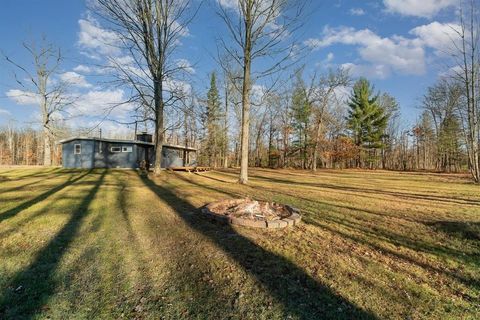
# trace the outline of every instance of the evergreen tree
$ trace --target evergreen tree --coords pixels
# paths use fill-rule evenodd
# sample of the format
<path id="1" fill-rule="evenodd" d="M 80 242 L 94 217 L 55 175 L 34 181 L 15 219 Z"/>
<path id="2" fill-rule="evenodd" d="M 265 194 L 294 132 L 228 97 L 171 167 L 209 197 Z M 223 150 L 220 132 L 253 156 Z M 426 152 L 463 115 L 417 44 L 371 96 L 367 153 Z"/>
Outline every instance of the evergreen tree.
<path id="1" fill-rule="evenodd" d="M 206 133 L 205 141 L 206 159 L 210 166 L 218 167 L 218 162 L 221 150 L 222 140 L 220 129 L 221 109 L 220 97 L 216 82 L 216 73 L 211 73 L 210 86 L 207 96 L 206 111 L 204 117 Z"/>
<path id="2" fill-rule="evenodd" d="M 388 122 L 388 117 L 384 109 L 378 104 L 378 95 L 373 94 L 374 88 L 367 79 L 361 78 L 355 83 L 351 97 L 348 105 L 350 109 L 348 112 L 347 122 L 348 126 L 352 133 L 355 143 L 358 147 L 367 151 L 369 165 L 372 165 L 376 156 L 376 150 L 383 147 L 382 139 Z M 361 154 L 357 160 L 357 166 L 362 164 Z"/>
<path id="3" fill-rule="evenodd" d="M 453 114 L 447 114 L 440 127 L 440 132 L 438 144 L 440 156 L 440 167 L 442 171 L 446 172 L 457 171 L 460 169 L 458 166 L 460 159 L 460 134 L 461 130 L 460 123 L 457 117 Z"/>
<path id="4" fill-rule="evenodd" d="M 312 111 L 311 105 L 308 101 L 305 83 L 301 77 L 301 71 L 297 71 L 296 78 L 297 76 L 296 82 L 294 86 L 292 97 L 292 119 L 293 121 L 292 126 L 295 130 L 297 135 L 297 140 L 293 142 L 299 148 L 301 152 L 302 162 L 302 167 L 306 168 L 307 153 L 308 143 L 308 133 Z"/>

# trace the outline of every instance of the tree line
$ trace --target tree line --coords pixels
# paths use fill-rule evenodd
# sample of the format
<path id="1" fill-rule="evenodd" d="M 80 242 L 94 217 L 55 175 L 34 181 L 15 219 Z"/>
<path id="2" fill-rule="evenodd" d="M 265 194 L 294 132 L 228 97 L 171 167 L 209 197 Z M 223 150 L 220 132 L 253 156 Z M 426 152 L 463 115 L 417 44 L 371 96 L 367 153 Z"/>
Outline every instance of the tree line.
<path id="1" fill-rule="evenodd" d="M 131 56 L 135 66 L 126 66 L 113 58 L 109 60 L 109 69 L 116 80 L 115 85 L 131 89 L 130 103 L 135 105 L 135 122 L 148 123 L 153 126 L 156 154 L 155 173 L 160 173 L 162 143 L 173 141 L 199 147 L 199 162 L 214 167 L 240 166 L 239 183 L 248 183 L 248 167 L 297 168 L 315 170 L 319 168 L 359 168 L 401 170 L 432 170 L 446 172 L 469 171 L 476 182 L 480 181 L 479 63 L 478 42 L 478 14 L 475 1 L 464 3 L 459 7 L 460 28 L 454 30 L 458 39 L 452 39 L 451 68 L 422 96 L 422 111 L 413 127 L 402 123 L 398 103 L 390 94 L 376 91 L 369 79 L 351 79 L 348 70 L 340 69 L 306 74 L 303 68 L 292 69 L 292 64 L 299 65 L 301 48 L 293 35 L 301 28 L 307 1 L 273 0 L 237 0 L 230 6 L 217 5 L 217 12 L 230 37 L 218 39 L 218 70 L 212 72 L 208 92 L 187 92 L 180 86 L 173 85 L 185 74 L 185 68 L 175 63 L 178 56 L 180 39 L 201 5 L 187 1 L 155 0 L 95 0 L 88 5 L 121 40 L 119 49 Z M 37 134 L 43 138 L 43 163 L 49 165 L 52 146 L 58 135 L 55 131 L 55 123 L 69 102 L 64 83 L 56 82 L 54 88 L 48 88 L 53 82 L 48 80 L 57 70 L 63 59 L 60 52 L 49 46 L 34 48 L 26 46 L 34 60 L 34 71 L 29 70 L 8 59 L 29 80 L 30 90 L 38 96 L 42 122 L 42 132 Z"/>
<path id="2" fill-rule="evenodd" d="M 468 170 L 468 155 L 461 122 L 456 112 L 462 108 L 460 99 L 450 96 L 460 94 L 458 83 L 454 91 L 445 79 L 429 88 L 423 99 L 421 116 L 411 127 L 401 126 L 400 109 L 396 99 L 387 93 L 377 93 L 370 81 L 364 78 L 357 79 L 350 88 L 351 80 L 346 70 L 331 71 L 323 76 L 314 75 L 306 85 L 301 70 L 297 70 L 288 87 L 265 93 L 261 103 L 253 112 L 255 116 L 250 126 L 249 166 L 254 167 L 288 168 L 309 169 L 314 171 L 318 168 L 358 168 L 400 170 L 425 170 L 443 172 L 460 172 Z M 239 103 L 222 99 L 213 72 L 209 89 L 202 111 L 203 116 L 199 122 L 200 134 L 200 163 L 214 167 L 222 167 L 227 163 L 232 166 L 240 166 L 241 155 L 238 143 L 239 123 L 235 124 L 236 115 L 225 113 L 229 106 L 239 109 Z M 234 97 L 235 93 L 231 91 L 230 96 Z M 224 125 L 231 122 L 232 126 Z"/>

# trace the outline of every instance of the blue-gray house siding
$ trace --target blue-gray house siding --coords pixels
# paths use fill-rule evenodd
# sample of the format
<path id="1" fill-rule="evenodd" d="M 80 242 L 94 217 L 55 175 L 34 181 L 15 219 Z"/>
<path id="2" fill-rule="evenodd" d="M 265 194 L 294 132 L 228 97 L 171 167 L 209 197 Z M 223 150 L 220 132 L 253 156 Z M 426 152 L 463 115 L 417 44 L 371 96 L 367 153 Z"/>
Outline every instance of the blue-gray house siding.
<path id="1" fill-rule="evenodd" d="M 106 139 L 90 138 L 74 138 L 62 141 L 62 163 L 64 168 L 139 168 L 144 161 L 153 164 L 155 160 L 154 144 L 140 141 L 127 141 Z M 165 145 L 162 151 L 162 168 L 179 167 L 187 165 L 180 155 L 183 151 L 189 152 L 196 151 L 192 148 L 185 148 L 178 146 Z"/>

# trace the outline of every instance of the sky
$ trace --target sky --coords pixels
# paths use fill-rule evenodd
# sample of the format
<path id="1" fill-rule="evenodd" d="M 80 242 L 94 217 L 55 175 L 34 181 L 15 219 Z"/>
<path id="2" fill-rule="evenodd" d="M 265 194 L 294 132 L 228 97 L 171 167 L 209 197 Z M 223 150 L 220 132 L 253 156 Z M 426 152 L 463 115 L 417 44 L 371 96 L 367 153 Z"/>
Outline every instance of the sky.
<path id="1" fill-rule="evenodd" d="M 378 91 L 387 92 L 398 100 L 402 113 L 403 125 L 407 127 L 413 124 L 420 112 L 421 98 L 426 89 L 448 70 L 449 65 L 446 53 L 452 45 L 453 30 L 457 27 L 456 7 L 458 0 L 363 0 L 335 0 L 331 1 L 312 1 L 302 27 L 296 36 L 306 51 L 304 61 L 306 74 L 321 72 L 340 67 L 348 68 L 353 77 L 368 77 Z M 105 118 L 105 110 L 125 100 L 129 96 L 126 89 L 105 84 L 102 80 L 109 75 L 95 67 L 105 61 L 105 56 L 113 56 L 128 63 L 130 59 L 108 43 L 115 38 L 89 10 L 83 0 L 2 0 L 0 14 L 0 50 L 2 57 L 0 64 L 0 126 L 11 122 L 17 126 L 36 126 L 39 118 L 38 109 L 35 105 L 36 97 L 25 93 L 26 89 L 19 86 L 15 79 L 15 68 L 2 58 L 6 55 L 20 65 L 31 68 L 32 60 L 23 46 L 23 42 L 39 41 L 42 35 L 61 49 L 65 59 L 57 78 L 70 84 L 76 98 L 75 107 L 71 109 L 69 124 L 74 127 L 93 127 Z M 175 60 L 179 65 L 187 66 L 189 75 L 184 84 L 201 93 L 207 90 L 209 72 L 219 71 L 215 61 L 217 39 L 225 36 L 225 28 L 215 11 L 215 5 L 231 6 L 235 0 L 209 0 L 204 3 L 193 22 L 185 29 Z M 105 132 L 114 132 L 123 129 L 121 124 L 109 120 L 129 122 L 132 105 L 126 104 L 116 108 L 101 125 Z"/>

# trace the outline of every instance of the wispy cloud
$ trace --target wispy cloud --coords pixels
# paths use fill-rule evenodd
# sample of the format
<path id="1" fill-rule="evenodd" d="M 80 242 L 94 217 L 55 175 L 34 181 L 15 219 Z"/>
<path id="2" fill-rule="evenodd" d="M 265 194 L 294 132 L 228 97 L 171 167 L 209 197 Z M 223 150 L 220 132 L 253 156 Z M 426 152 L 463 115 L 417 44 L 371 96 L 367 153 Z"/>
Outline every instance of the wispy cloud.
<path id="1" fill-rule="evenodd" d="M 10 116 L 11 114 L 11 112 L 5 109 L 0 108 L 0 115 Z"/>
<path id="2" fill-rule="evenodd" d="M 358 30 L 351 27 L 342 26 L 337 28 L 325 27 L 320 37 L 308 39 L 305 44 L 313 49 L 326 48 L 335 45 L 342 45 L 355 46 L 359 55 L 358 61 L 347 63 L 343 66 L 350 69 L 353 74 L 385 79 L 395 73 L 405 75 L 424 75 L 427 71 L 427 56 L 432 52 L 438 56 L 444 56 L 450 52 L 454 46 L 454 42 L 458 40 L 458 35 L 455 31 L 460 27 L 454 23 L 441 23 L 436 21 L 429 24 L 419 26 L 409 31 L 410 37 L 406 37 L 395 35 L 388 37 L 382 37 L 369 29 Z"/>
<path id="3" fill-rule="evenodd" d="M 83 88 L 88 88 L 93 86 L 86 80 L 85 76 L 82 75 L 72 71 L 67 72 L 63 73 L 60 75 L 60 79 L 66 83 L 73 86 Z"/>
<path id="4" fill-rule="evenodd" d="M 418 17 L 431 18 L 438 14 L 441 11 L 449 7 L 460 4 L 458 0 L 384 0 L 383 2 L 388 12 L 396 13 L 407 16 L 414 16 Z"/>
<path id="5" fill-rule="evenodd" d="M 351 8 L 349 12 L 351 14 L 349 15 L 356 16 L 361 16 L 365 15 L 365 11 L 361 8 Z"/>

